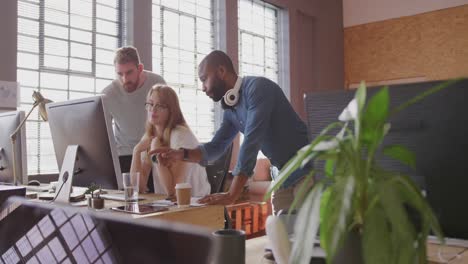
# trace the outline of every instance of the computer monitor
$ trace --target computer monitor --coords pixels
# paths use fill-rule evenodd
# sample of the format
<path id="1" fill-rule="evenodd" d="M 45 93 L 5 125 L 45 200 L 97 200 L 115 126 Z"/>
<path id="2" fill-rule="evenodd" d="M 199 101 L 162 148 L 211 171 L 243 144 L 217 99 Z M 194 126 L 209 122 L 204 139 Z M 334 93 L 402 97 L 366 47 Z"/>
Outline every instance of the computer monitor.
<path id="1" fill-rule="evenodd" d="M 53 143 L 59 168 L 64 165 L 64 157 L 68 146 L 74 145 L 78 145 L 78 149 L 72 185 L 77 186 L 88 187 L 91 183 L 95 183 L 106 189 L 123 189 L 119 160 L 116 150 L 112 128 L 108 126 L 107 118 L 101 96 L 97 96 L 82 99 L 46 104 Z"/>
<path id="2" fill-rule="evenodd" d="M 12 142 L 10 137 L 25 117 L 24 111 L 14 111 L 10 112 L 0 113 L 0 184 L 14 184 L 13 159 Z M 17 136 L 16 146 L 16 165 L 17 179 L 18 183 L 26 184 L 28 183 L 27 164 L 26 141 L 26 129 L 24 125 Z"/>
<path id="3" fill-rule="evenodd" d="M 468 80 L 464 80 L 443 90 L 429 96 L 417 103 L 408 107 L 404 110 L 391 118 L 391 128 L 382 145 L 399 144 L 406 146 L 416 154 L 416 169 L 414 170 L 386 156 L 377 156 L 377 162 L 385 168 L 390 170 L 404 173 L 411 176 L 420 187 L 426 190 L 427 199 L 434 211 L 446 237 L 468 239 L 468 212 L 465 207 L 468 202 L 468 157 L 467 153 L 468 145 L 468 117 L 466 109 L 468 94 Z M 337 120 L 340 113 L 353 97 L 355 91 L 341 91 L 315 92 L 306 94 L 305 101 L 309 134 L 311 139 L 315 138 L 326 125 Z M 442 81 L 394 85 L 389 86 L 390 104 L 391 109 L 441 83 Z M 369 87 L 367 100 L 380 89 Z"/>
<path id="4" fill-rule="evenodd" d="M 210 263 L 210 257 L 213 245 L 210 235 L 210 231 L 202 229 L 198 230 L 188 225 L 172 223 L 160 220 L 133 219 L 114 213 L 95 212 L 64 206 L 26 201 L 22 199 L 13 199 L 8 201 L 8 205 L 21 203 L 19 207 L 4 211 L 0 210 L 0 263 L 156 263 L 172 263 L 176 264 L 195 263 Z"/>

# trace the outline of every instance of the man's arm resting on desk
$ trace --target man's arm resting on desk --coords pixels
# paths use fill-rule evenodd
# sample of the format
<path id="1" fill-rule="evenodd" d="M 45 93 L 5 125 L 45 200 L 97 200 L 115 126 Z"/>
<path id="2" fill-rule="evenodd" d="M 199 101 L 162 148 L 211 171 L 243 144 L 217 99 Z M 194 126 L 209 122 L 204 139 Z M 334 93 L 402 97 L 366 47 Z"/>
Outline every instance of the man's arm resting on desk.
<path id="1" fill-rule="evenodd" d="M 233 181 L 228 192 L 224 193 L 217 193 L 203 197 L 198 202 L 207 204 L 212 205 L 229 205 L 234 203 L 239 197 L 249 177 L 242 172 L 235 176 Z M 197 163 L 201 161 L 203 156 L 202 152 L 200 148 L 194 149 L 186 149 L 172 150 L 168 149 L 164 150 L 163 149 L 150 152 L 150 155 L 154 153 L 161 153 L 158 160 L 163 163 L 169 164 L 177 160 L 183 160 Z M 184 155 L 184 150 L 186 152 Z"/>

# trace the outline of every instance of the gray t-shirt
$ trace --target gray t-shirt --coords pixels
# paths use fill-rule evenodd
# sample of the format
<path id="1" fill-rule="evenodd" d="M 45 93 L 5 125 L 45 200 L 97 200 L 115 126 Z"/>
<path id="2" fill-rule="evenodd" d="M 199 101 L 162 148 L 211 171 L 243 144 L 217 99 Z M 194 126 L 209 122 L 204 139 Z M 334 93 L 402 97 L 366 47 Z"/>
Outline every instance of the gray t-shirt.
<path id="1" fill-rule="evenodd" d="M 156 84 L 166 84 L 165 80 L 160 76 L 154 73 L 148 71 L 144 71 L 146 75 L 146 79 L 142 86 L 130 94 L 124 89 L 120 81 L 115 80 L 104 89 L 103 88 L 102 94 L 104 94 L 104 106 L 107 112 L 110 116 L 109 120 L 114 120 L 113 130 L 119 156 L 128 155 L 132 155 L 134 146 L 139 142 L 145 131 L 145 124 L 147 116 L 144 104 L 148 93 L 152 86 Z"/>

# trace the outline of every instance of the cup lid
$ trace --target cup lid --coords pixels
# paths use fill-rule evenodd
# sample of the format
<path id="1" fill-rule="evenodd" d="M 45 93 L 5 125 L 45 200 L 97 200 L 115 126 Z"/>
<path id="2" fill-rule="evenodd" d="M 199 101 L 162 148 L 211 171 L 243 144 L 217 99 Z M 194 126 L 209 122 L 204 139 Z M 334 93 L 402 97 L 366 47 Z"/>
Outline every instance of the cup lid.
<path id="1" fill-rule="evenodd" d="M 189 183 L 178 183 L 177 185 L 176 183 L 175 189 L 190 188 L 191 188 L 191 184 Z"/>

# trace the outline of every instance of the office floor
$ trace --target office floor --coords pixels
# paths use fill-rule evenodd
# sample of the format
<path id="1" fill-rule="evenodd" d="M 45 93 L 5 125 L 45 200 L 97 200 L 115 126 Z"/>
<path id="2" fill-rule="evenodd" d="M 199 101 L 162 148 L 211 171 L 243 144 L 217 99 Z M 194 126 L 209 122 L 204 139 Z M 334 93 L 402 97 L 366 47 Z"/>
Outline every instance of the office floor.
<path id="1" fill-rule="evenodd" d="M 246 240 L 246 264 L 257 264 L 262 263 L 260 264 L 272 263 L 265 260 L 263 259 L 264 253 L 264 248 L 268 241 L 266 236 L 262 236 L 258 237 Z"/>

